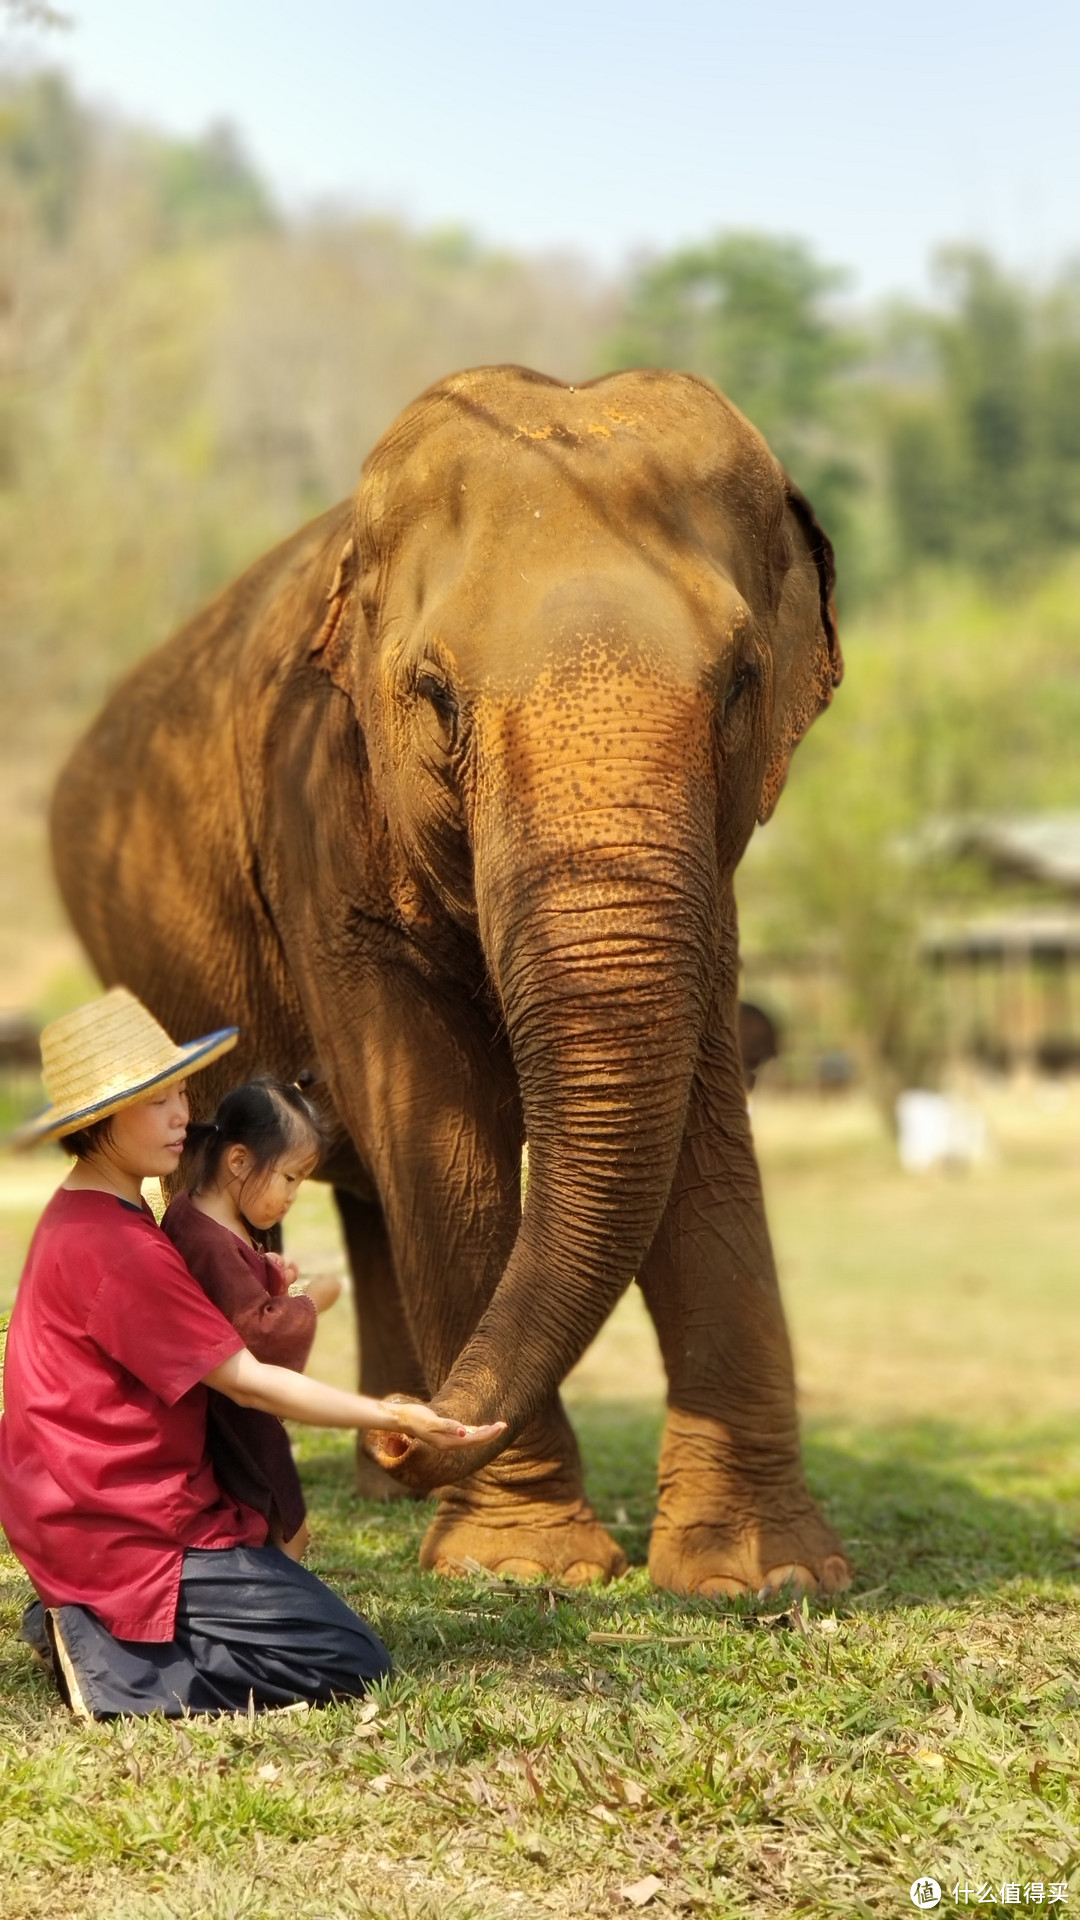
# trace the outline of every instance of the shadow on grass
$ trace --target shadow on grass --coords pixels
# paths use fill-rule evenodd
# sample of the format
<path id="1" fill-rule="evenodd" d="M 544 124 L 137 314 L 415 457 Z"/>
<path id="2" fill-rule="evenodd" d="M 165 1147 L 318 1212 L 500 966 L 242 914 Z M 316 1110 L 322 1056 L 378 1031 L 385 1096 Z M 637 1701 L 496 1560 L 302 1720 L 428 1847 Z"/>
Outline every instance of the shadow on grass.
<path id="1" fill-rule="evenodd" d="M 806 1434 L 806 1460 L 811 1486 L 846 1542 L 856 1570 L 856 1590 L 888 1583 L 883 1601 L 934 1601 L 994 1593 L 1013 1582 L 1074 1583 L 1080 1576 L 1080 1432 L 1064 1421 L 1020 1428 L 980 1428 L 926 1419 L 864 1428 L 817 1425 Z"/>
<path id="2" fill-rule="evenodd" d="M 809 1484 L 848 1547 L 856 1572 L 853 1601 L 861 1590 L 886 1587 L 877 1604 L 928 1602 L 991 1594 L 1013 1582 L 1072 1582 L 1080 1578 L 1080 1432 L 1064 1421 L 1015 1428 L 974 1428 L 944 1421 L 919 1420 L 870 1426 L 816 1423 L 807 1430 L 805 1447 Z M 585 1458 L 589 1492 L 597 1513 L 622 1543 L 634 1568 L 645 1565 L 655 1494 L 656 1464 L 663 1410 L 633 1402 L 596 1402 L 578 1404 L 571 1411 Z M 373 1527 L 384 1529 L 390 1559 L 413 1553 L 432 1512 L 427 1503 L 380 1508 L 350 1501 L 354 1517 L 366 1512 Z M 312 1438 L 304 1446 L 305 1472 L 315 1506 L 328 1499 L 337 1507 L 350 1490 L 340 1443 Z"/>

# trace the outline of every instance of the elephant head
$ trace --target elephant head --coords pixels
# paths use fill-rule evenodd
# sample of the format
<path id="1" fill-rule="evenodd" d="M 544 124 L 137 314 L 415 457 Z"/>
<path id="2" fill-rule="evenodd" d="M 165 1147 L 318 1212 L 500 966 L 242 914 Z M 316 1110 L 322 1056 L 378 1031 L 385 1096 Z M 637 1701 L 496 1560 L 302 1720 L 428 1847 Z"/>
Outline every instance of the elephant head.
<path id="1" fill-rule="evenodd" d="M 754 428 L 705 380 L 651 371 L 618 374 L 575 389 L 510 366 L 462 374 L 437 385 L 408 409 L 368 458 L 314 650 L 354 706 L 393 853 L 395 911 L 416 943 L 477 959 L 513 1052 L 530 1152 L 530 1183 L 515 1247 L 477 1328 L 436 1398 L 470 1420 L 503 1417 L 520 1430 L 589 1340 L 647 1252 L 671 1183 L 704 1024 L 722 976 L 735 996 L 731 877 L 756 822 L 772 812 L 795 745 L 840 681 L 829 540 Z M 531 1361 L 518 1380 L 498 1378 L 493 1355 L 513 1350 L 527 1326 Z"/>

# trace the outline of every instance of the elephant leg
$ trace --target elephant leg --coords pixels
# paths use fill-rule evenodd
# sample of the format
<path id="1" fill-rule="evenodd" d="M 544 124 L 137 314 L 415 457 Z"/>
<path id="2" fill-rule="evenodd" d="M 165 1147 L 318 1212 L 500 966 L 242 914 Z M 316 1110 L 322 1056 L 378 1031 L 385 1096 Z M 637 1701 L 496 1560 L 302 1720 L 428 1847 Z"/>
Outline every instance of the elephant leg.
<path id="1" fill-rule="evenodd" d="M 360 1199 L 345 1188 L 334 1187 L 334 1196 L 342 1227 L 352 1279 L 358 1342 L 361 1392 L 377 1397 L 396 1391 L 425 1399 L 429 1391 L 398 1288 L 384 1217 L 378 1204 Z M 357 1436 L 356 1467 L 357 1493 L 365 1499 L 389 1500 L 409 1497 L 409 1491 L 365 1451 L 363 1434 Z"/>
<path id="2" fill-rule="evenodd" d="M 639 1278 L 657 1332 L 669 1381 L 669 1408 L 659 1467 L 659 1502 L 651 1540 L 649 1570 L 657 1586 L 715 1598 L 791 1587 L 829 1594 L 847 1586 L 851 1574 L 838 1538 L 819 1513 L 804 1480 L 790 1346 L 775 1271 L 743 1091 L 732 995 L 716 1002 L 703 1042 L 680 1155 L 668 1205 Z"/>
<path id="3" fill-rule="evenodd" d="M 520 1226 L 520 1110 L 512 1071 L 477 1012 L 459 1008 L 450 1023 L 440 1000 L 405 967 L 366 976 L 356 1010 L 336 1008 L 332 1019 L 313 1009 L 313 1027 L 335 1101 L 379 1193 L 381 1205 L 367 1212 L 356 1200 L 342 1208 L 351 1258 L 365 1275 L 357 1290 L 361 1345 L 364 1387 L 437 1392 L 495 1293 Z M 487 1466 L 437 1489 L 440 1503 L 421 1550 L 422 1564 L 447 1572 L 467 1571 L 470 1561 L 503 1573 L 549 1574 L 563 1580 L 603 1579 L 623 1569 L 625 1557 L 587 1505 L 577 1441 L 555 1398 Z M 374 1465 L 408 1489 L 410 1462 L 397 1435 L 369 1432 L 365 1445 Z M 501 1360 L 507 1379 L 530 1362 L 525 1329 Z M 360 1031 L 368 1038 L 363 1051 L 349 1046 L 348 1036 Z M 409 1352 L 397 1350 L 403 1332 L 412 1338 Z"/>

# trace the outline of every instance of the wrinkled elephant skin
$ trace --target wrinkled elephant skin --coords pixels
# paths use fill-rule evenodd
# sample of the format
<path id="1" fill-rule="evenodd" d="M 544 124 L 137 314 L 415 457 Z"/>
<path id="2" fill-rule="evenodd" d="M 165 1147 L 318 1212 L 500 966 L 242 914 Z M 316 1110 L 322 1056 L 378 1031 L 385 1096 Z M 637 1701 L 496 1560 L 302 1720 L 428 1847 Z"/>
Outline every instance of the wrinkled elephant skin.
<path id="1" fill-rule="evenodd" d="M 509 1422 L 502 1451 L 452 1457 L 371 1435 L 365 1491 L 442 1489 L 423 1563 L 601 1580 L 623 1569 L 624 1556 L 590 1510 L 558 1387 L 636 1275 L 655 1323 L 671 1389 L 651 1569 L 663 1587 L 719 1595 L 784 1583 L 831 1590 L 847 1578 L 841 1550 L 804 1486 L 788 1343 L 748 1127 L 736 1032 L 737 931 L 731 878 L 753 828 L 774 806 L 794 747 L 840 680 L 828 541 L 754 429 L 705 381 L 653 371 L 621 374 L 575 389 L 520 369 L 494 367 L 446 379 L 405 411 L 368 458 L 357 493 L 262 560 L 125 681 L 63 771 L 54 803 L 54 857 L 70 914 L 104 980 L 129 984 L 180 1039 L 228 1021 L 242 1027 L 240 1053 L 193 1085 L 204 1106 L 241 1072 L 313 1073 L 332 1133 L 322 1174 L 334 1183 L 355 1280 L 365 1390 L 423 1392 L 461 1419 Z M 526 1136 L 531 1170 L 523 1208 L 519 1175 Z"/>

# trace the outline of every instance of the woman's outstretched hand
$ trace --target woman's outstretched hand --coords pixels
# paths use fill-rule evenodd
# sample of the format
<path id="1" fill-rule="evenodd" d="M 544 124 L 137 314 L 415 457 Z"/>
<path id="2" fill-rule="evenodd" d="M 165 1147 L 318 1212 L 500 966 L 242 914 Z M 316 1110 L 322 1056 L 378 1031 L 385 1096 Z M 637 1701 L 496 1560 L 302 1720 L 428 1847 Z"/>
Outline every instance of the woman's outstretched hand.
<path id="1" fill-rule="evenodd" d="M 281 1367 L 260 1362 L 244 1347 L 203 1377 L 205 1385 L 225 1394 L 237 1403 L 317 1426 L 377 1430 L 404 1434 L 446 1451 L 485 1444 L 497 1439 L 507 1430 L 505 1421 L 471 1427 L 437 1413 L 433 1408 L 405 1397 L 378 1399 L 342 1390 Z"/>
<path id="2" fill-rule="evenodd" d="M 506 1429 L 506 1421 L 474 1426 L 466 1426 L 455 1420 L 440 1415 L 422 1402 L 382 1401 L 382 1409 L 388 1417 L 384 1430 L 399 1431 L 443 1450 L 448 1450 L 486 1443 L 499 1437 Z"/>

